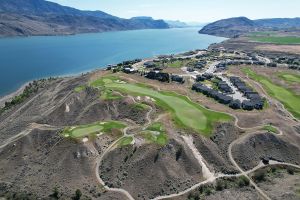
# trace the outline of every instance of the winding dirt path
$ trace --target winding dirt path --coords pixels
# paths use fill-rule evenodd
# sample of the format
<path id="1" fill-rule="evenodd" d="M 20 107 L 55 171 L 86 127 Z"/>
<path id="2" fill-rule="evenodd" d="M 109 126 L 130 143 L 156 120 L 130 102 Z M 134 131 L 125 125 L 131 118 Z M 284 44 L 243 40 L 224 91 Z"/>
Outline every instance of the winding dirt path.
<path id="1" fill-rule="evenodd" d="M 132 136 L 133 138 L 133 135 L 127 133 L 129 129 L 133 129 L 137 127 L 135 126 L 129 126 L 123 129 L 123 136 L 118 139 L 111 144 L 96 161 L 96 170 L 95 168 L 96 177 L 98 181 L 105 189 L 109 191 L 122 193 L 124 195 L 130 200 L 134 200 L 134 199 L 129 192 L 123 189 L 119 188 L 111 188 L 105 185 L 104 181 L 101 179 L 99 171 L 100 165 L 102 161 L 106 154 L 110 152 L 117 144 L 121 139 L 127 136 Z M 146 115 L 147 123 L 142 126 L 145 127 L 149 126 L 152 122 L 152 120 L 150 116 L 153 111 L 153 109 L 151 106 L 147 106 L 150 108 Z M 132 96 L 133 101 L 136 102 L 134 98 Z"/>
<path id="2" fill-rule="evenodd" d="M 117 192 L 121 193 L 127 197 L 127 199 L 131 200 L 135 200 L 134 199 L 130 194 L 129 192 L 123 189 L 115 188 L 109 188 L 109 187 L 105 185 L 104 181 L 101 179 L 99 171 L 100 165 L 105 155 L 113 149 L 117 144 L 120 140 L 126 136 L 126 133 L 123 134 L 125 135 L 121 137 L 112 143 L 103 153 L 96 162 L 96 167 L 95 171 L 96 173 L 96 177 L 99 183 L 108 191 Z M 125 130 L 124 128 L 123 132 Z"/>
<path id="3" fill-rule="evenodd" d="M 23 131 L 16 135 L 10 138 L 3 142 L 4 143 L 0 145 L 0 149 L 1 149 L 12 143 L 13 143 L 29 134 L 35 129 L 44 130 L 54 130 L 58 129 L 58 127 L 52 126 L 46 124 L 42 124 L 32 123 L 30 124 L 29 124 L 28 128 L 27 128 Z"/>
<path id="4" fill-rule="evenodd" d="M 237 139 L 230 144 L 228 150 L 228 155 L 231 162 L 241 173 L 243 175 L 249 179 L 251 185 L 254 186 L 254 187 L 264 199 L 271 200 L 256 184 L 248 175 L 236 162 L 233 157 L 232 152 L 232 147 L 237 143 L 243 140 L 247 137 L 249 136 L 249 134 L 245 134 L 245 135 Z M 258 134 L 262 132 L 260 132 L 255 132 L 251 134 Z"/>

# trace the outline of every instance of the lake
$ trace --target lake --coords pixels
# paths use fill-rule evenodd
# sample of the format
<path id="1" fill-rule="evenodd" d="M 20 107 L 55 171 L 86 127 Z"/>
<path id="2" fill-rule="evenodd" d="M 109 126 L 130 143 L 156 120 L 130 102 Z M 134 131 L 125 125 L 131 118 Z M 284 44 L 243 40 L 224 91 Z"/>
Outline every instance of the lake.
<path id="1" fill-rule="evenodd" d="M 200 28 L 184 28 L 180 29 L 144 30 L 99 33 L 89 34 L 83 34 L 71 36 L 41 36 L 21 38 L 6 38 L 0 39 L 0 97 L 14 91 L 23 84 L 31 80 L 53 76 L 76 74 L 103 67 L 109 64 L 115 64 L 125 60 L 140 58 L 147 58 L 163 54 L 174 54 L 196 49 L 202 49 L 207 48 L 210 44 L 220 42 L 226 39 L 224 38 L 198 34 Z"/>

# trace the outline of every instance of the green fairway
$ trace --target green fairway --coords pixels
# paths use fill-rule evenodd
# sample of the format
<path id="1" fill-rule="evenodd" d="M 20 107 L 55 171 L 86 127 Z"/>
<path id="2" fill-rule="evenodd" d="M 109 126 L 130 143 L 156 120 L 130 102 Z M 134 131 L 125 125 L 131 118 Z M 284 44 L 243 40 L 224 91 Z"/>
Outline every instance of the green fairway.
<path id="1" fill-rule="evenodd" d="M 278 129 L 271 125 L 265 125 L 263 128 L 263 130 L 265 130 L 272 133 L 279 134 L 279 133 Z"/>
<path id="2" fill-rule="evenodd" d="M 246 74 L 252 79 L 262 84 L 262 85 L 268 93 L 271 96 L 275 98 L 281 102 L 286 108 L 287 110 L 293 114 L 296 118 L 300 119 L 300 96 L 296 94 L 293 91 L 278 85 L 274 84 L 271 80 L 264 76 L 256 74 L 256 73 L 249 68 L 243 68 L 242 71 Z"/>
<path id="3" fill-rule="evenodd" d="M 300 83 L 300 75 L 296 74 L 293 74 L 281 72 L 282 73 L 278 73 L 278 77 L 284 80 L 289 83 Z"/>
<path id="4" fill-rule="evenodd" d="M 166 133 L 162 123 L 158 122 L 156 122 L 150 125 L 150 126 L 146 128 L 146 130 L 142 132 L 142 134 L 147 141 L 149 142 L 158 144 L 164 146 L 162 145 L 166 145 L 168 142 L 168 137 Z"/>
<path id="5" fill-rule="evenodd" d="M 283 44 L 300 44 L 300 37 L 288 36 L 262 36 L 264 35 L 260 36 L 256 35 L 254 36 L 250 36 L 249 38 L 253 41 L 261 42 L 266 43 Z"/>
<path id="6" fill-rule="evenodd" d="M 131 144 L 133 140 L 133 137 L 129 136 L 127 136 L 122 138 L 118 141 L 118 145 L 121 146 L 126 146 Z"/>
<path id="7" fill-rule="evenodd" d="M 64 132 L 63 130 L 63 134 L 65 137 L 78 138 L 82 138 L 88 136 L 94 136 L 98 134 L 103 134 L 112 132 L 113 129 L 120 129 L 118 130 L 125 128 L 125 125 L 119 122 L 114 121 L 111 121 L 107 122 L 99 122 L 91 124 L 65 128 Z"/>
<path id="8" fill-rule="evenodd" d="M 188 99 L 187 97 L 179 95 L 175 93 L 171 92 L 156 91 L 156 90 L 150 88 L 144 87 L 134 84 L 122 83 L 114 78 L 103 78 L 90 84 L 95 87 L 103 87 L 103 85 L 107 88 L 129 93 L 135 95 L 152 97 L 157 105 L 170 112 L 174 121 L 175 121 L 177 125 L 187 128 L 190 128 L 207 136 L 210 136 L 213 128 L 214 123 L 219 122 L 226 122 L 232 120 L 232 117 L 226 114 L 221 113 L 208 110 L 198 104 L 195 103 Z"/>
<path id="9" fill-rule="evenodd" d="M 104 89 L 101 93 L 100 99 L 101 98 L 103 100 L 116 100 L 121 99 L 123 98 L 119 95 L 113 94 L 113 91 L 109 89 Z"/>

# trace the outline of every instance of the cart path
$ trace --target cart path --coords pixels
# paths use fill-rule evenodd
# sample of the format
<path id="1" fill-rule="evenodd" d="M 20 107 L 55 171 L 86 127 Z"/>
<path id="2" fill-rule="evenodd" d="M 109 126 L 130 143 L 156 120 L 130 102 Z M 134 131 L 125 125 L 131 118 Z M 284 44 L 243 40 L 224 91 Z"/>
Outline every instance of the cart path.
<path id="1" fill-rule="evenodd" d="M 182 136 L 182 137 L 188 148 L 192 151 L 193 155 L 197 160 L 201 166 L 202 170 L 203 177 L 207 180 L 213 180 L 215 178 L 215 174 L 214 173 L 210 171 L 205 160 L 202 156 L 198 150 L 195 146 L 193 141 L 193 137 L 190 135 L 184 135 L 186 136 Z"/>

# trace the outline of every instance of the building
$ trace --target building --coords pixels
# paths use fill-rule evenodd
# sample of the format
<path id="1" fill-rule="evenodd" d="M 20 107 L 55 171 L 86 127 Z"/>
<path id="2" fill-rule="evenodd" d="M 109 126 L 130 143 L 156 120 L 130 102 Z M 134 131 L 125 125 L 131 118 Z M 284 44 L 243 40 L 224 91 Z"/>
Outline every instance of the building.
<path id="1" fill-rule="evenodd" d="M 254 109 L 254 105 L 252 101 L 246 100 L 242 102 L 242 108 L 245 110 L 249 110 L 250 111 Z"/>
<path id="2" fill-rule="evenodd" d="M 202 82 L 206 80 L 206 78 L 205 77 L 201 75 L 197 75 L 196 78 L 197 83 L 198 82 Z"/>
<path id="3" fill-rule="evenodd" d="M 233 92 L 230 86 L 224 81 L 219 81 L 217 84 L 219 90 L 226 93 L 232 93 Z"/>
<path id="4" fill-rule="evenodd" d="M 209 73 L 204 73 L 203 76 L 204 77 L 208 80 L 212 79 L 214 76 L 213 74 Z"/>
<path id="5" fill-rule="evenodd" d="M 144 63 L 144 67 L 148 68 L 152 68 L 156 67 L 156 65 L 153 61 L 149 61 Z"/>
<path id="6" fill-rule="evenodd" d="M 240 100 L 235 100 L 231 101 L 231 103 L 229 105 L 230 108 L 235 109 L 241 109 L 241 105 L 242 107 Z"/>
<path id="7" fill-rule="evenodd" d="M 169 82 L 170 80 L 170 75 L 167 73 L 165 73 L 157 71 L 151 71 L 147 73 L 146 73 L 145 77 L 149 79 L 157 80 L 163 82 Z"/>
<path id="8" fill-rule="evenodd" d="M 178 75 L 172 75 L 171 78 L 172 81 L 177 82 L 183 84 L 185 81 L 183 77 Z"/>

